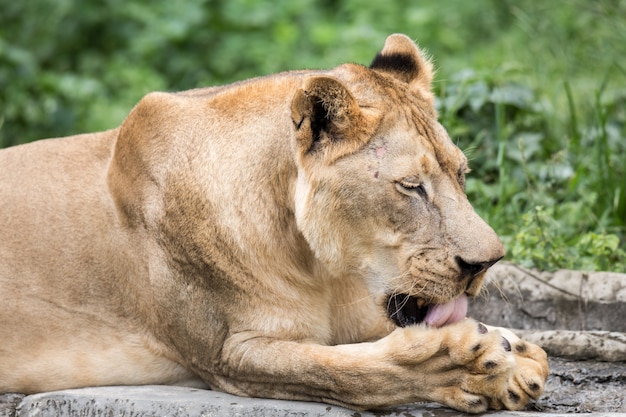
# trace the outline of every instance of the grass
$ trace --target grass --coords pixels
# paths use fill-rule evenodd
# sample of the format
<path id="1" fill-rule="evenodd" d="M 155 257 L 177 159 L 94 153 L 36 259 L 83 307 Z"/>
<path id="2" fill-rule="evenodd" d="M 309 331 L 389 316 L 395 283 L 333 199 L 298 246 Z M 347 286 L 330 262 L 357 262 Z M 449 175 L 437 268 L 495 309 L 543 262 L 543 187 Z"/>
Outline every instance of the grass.
<path id="1" fill-rule="evenodd" d="M 190 0 L 180 4 L 170 0 L 87 2 L 75 0 L 33 0 L 25 2 L 5 2 L 0 24 L 0 148 L 39 138 L 107 129 L 117 126 L 142 95 L 153 90 L 179 90 L 224 83 L 289 69 L 332 67 L 347 61 L 368 64 L 388 33 L 405 32 L 433 55 L 438 71 L 435 85 L 441 119 L 453 139 L 470 156 L 473 172 L 467 180 L 467 193 L 479 213 L 496 229 L 508 249 L 507 259 L 531 267 L 550 270 L 560 268 L 624 271 L 626 267 L 626 16 L 625 0 L 446 0 L 393 0 L 384 3 L 361 0 L 276 0 L 270 4 L 263 0 Z"/>
<path id="2" fill-rule="evenodd" d="M 607 97 L 603 84 L 594 95 L 590 114 L 581 115 L 568 81 L 561 82 L 562 93 L 566 98 L 568 113 L 565 119 L 556 108 L 551 112 L 541 105 L 540 93 L 525 85 L 512 81 L 505 74 L 495 77 L 493 73 L 478 73 L 466 71 L 454 76 L 441 88 L 439 106 L 442 122 L 469 157 L 474 171 L 467 183 L 468 196 L 478 211 L 499 233 L 508 249 L 508 259 L 528 267 L 550 270 L 561 268 L 592 270 L 626 271 L 626 255 L 624 248 L 626 209 L 625 189 L 626 183 L 624 133 L 626 119 L 621 111 L 626 102 L 622 96 Z"/>
<path id="3" fill-rule="evenodd" d="M 477 210 L 500 234 L 508 250 L 507 259 L 526 266 L 549 270 L 561 268 L 626 272 L 626 57 L 626 1 L 574 2 L 508 2 L 509 26 L 493 31 L 498 35 L 472 46 L 471 53 L 455 57 L 458 67 L 440 74 L 439 91 L 442 121 L 458 144 L 470 157 L 473 171 L 467 184 L 468 195 Z M 462 69 L 465 62 L 471 70 Z"/>

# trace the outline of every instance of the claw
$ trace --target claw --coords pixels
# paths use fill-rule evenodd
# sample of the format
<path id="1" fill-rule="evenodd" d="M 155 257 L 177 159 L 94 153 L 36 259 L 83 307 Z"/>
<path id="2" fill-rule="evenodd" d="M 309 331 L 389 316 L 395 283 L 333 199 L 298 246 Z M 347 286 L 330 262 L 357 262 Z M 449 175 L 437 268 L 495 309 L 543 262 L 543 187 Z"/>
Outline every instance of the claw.
<path id="1" fill-rule="evenodd" d="M 506 338 L 502 337 L 502 344 L 506 352 L 511 352 L 512 348 L 510 343 Z"/>

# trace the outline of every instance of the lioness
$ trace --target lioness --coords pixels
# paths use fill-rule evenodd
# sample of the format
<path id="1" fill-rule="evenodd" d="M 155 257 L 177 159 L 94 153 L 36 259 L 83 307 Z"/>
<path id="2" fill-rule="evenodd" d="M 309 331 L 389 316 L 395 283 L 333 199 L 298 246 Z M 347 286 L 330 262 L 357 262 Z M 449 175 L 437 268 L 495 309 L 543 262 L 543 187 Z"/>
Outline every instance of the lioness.
<path id="1" fill-rule="evenodd" d="M 436 401 L 465 412 L 481 412 L 489 408 L 519 409 L 541 393 L 548 373 L 546 355 L 540 348 L 466 318 L 467 298 L 479 294 L 485 271 L 503 256 L 503 247 L 493 230 L 474 212 L 463 191 L 468 162 L 437 121 L 431 89 L 432 65 L 406 35 L 391 35 L 369 68 L 349 63 L 328 71 L 289 72 L 223 86 L 178 93 L 151 93 L 141 100 L 117 130 L 36 142 L 0 151 L 0 391 L 30 393 L 76 387 L 121 384 L 206 384 L 210 388 L 240 395 L 327 402 L 361 410 L 423 400 Z"/>

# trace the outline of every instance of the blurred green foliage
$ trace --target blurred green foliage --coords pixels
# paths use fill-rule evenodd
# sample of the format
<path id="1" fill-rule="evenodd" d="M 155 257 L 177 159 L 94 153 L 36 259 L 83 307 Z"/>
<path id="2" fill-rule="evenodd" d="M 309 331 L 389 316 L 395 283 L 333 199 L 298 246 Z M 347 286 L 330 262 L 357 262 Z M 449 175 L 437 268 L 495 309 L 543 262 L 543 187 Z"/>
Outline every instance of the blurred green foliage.
<path id="1" fill-rule="evenodd" d="M 0 148 L 42 138 L 115 128 L 143 95 L 154 90 L 180 90 L 223 83 L 290 69 L 332 67 L 347 61 L 368 64 L 391 32 L 405 32 L 433 55 L 439 71 L 435 85 L 442 122 L 452 137 L 470 157 L 474 172 L 468 180 L 468 193 L 477 210 L 497 229 L 509 249 L 509 258 L 526 265 L 549 269 L 560 267 L 626 270 L 624 247 L 626 219 L 626 0 L 471 0 L 390 0 L 384 3 L 361 0 L 140 0 L 32 0 L 22 1 L 0 0 Z"/>

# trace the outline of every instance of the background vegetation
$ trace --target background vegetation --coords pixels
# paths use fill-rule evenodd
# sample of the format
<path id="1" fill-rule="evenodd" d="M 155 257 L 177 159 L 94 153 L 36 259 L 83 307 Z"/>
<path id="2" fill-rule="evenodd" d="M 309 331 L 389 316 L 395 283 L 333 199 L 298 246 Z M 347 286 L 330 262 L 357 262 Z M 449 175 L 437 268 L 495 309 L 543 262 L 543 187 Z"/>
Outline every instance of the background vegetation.
<path id="1" fill-rule="evenodd" d="M 152 90 L 179 90 L 218 84 L 279 71 L 300 68 L 329 68 L 347 61 L 368 64 L 389 33 L 405 32 L 433 54 L 439 69 L 436 85 L 441 119 L 455 141 L 471 158 L 474 171 L 468 182 L 468 193 L 478 211 L 494 226 L 505 242 L 510 260 L 542 269 L 567 268 L 625 271 L 626 261 L 626 0 L 557 0 L 542 2 L 531 0 L 391 0 L 383 3 L 367 0 L 137 0 L 0 0 L 0 148 L 42 138 L 116 127 L 142 95 Z"/>

